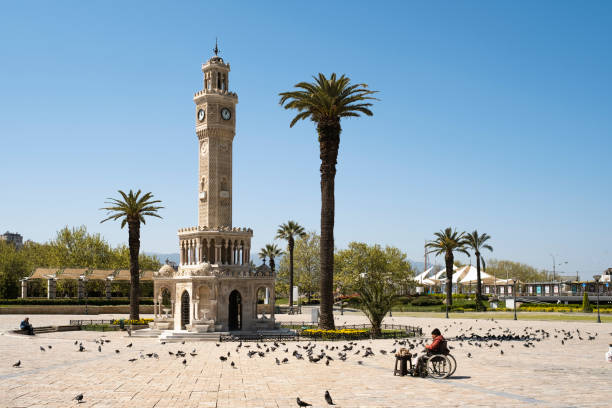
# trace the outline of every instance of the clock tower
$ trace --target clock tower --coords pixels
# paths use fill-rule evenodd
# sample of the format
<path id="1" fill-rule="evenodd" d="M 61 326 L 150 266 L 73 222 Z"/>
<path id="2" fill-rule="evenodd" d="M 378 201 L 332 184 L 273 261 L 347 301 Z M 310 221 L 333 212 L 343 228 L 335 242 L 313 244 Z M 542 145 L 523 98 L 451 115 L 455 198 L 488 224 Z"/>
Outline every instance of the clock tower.
<path id="1" fill-rule="evenodd" d="M 219 56 L 215 45 L 214 54 L 201 68 L 203 75 L 203 89 L 194 95 L 198 162 L 198 225 L 178 230 L 180 261 L 178 269 L 165 264 L 154 275 L 154 326 L 156 330 L 168 329 L 181 330 L 180 336 L 191 336 L 198 339 L 209 337 L 219 339 L 219 332 L 246 330 L 251 331 L 275 329 L 274 310 L 274 272 L 264 264 L 256 268 L 250 262 L 251 242 L 254 231 L 250 228 L 232 226 L 232 148 L 235 132 L 237 95 L 229 90 L 229 79 L 230 65 Z M 270 293 L 269 305 L 258 305 L 258 293 Z M 162 309 L 164 296 L 170 295 L 170 306 Z M 172 339 L 163 334 L 161 338 Z"/>
<path id="2" fill-rule="evenodd" d="M 218 56 L 218 48 L 215 46 L 215 55 L 202 65 L 203 79 L 203 89 L 194 95 L 196 131 L 199 144 L 198 213 L 198 225 L 210 228 L 227 227 L 232 227 L 232 146 L 235 133 L 235 106 L 238 102 L 237 94 L 229 91 L 229 79 L 230 65 Z"/>

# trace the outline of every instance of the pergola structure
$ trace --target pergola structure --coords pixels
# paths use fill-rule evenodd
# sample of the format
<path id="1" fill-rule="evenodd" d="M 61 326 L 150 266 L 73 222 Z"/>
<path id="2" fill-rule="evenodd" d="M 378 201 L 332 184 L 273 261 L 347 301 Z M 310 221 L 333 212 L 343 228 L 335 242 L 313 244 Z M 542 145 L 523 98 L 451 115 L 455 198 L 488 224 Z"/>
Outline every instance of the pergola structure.
<path id="1" fill-rule="evenodd" d="M 104 269 L 82 268 L 36 268 L 30 276 L 21 279 L 21 298 L 28 298 L 28 281 L 36 279 L 47 280 L 47 298 L 52 299 L 56 298 L 56 289 L 57 279 L 78 281 L 78 289 L 77 291 L 79 299 L 84 297 L 84 290 L 85 282 L 89 280 L 100 280 L 105 282 L 105 292 L 107 300 L 111 298 L 111 283 L 114 281 L 130 281 L 130 273 L 129 269 Z M 153 270 L 140 271 L 140 281 L 153 281 Z"/>

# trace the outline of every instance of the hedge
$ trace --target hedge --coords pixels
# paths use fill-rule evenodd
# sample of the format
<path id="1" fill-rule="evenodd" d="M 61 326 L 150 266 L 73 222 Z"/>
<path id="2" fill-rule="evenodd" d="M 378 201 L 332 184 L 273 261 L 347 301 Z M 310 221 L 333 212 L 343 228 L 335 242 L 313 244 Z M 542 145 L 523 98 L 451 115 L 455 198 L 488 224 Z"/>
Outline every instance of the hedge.
<path id="1" fill-rule="evenodd" d="M 71 298 L 58 298 L 54 299 L 40 298 L 21 298 L 17 299 L 0 299 L 0 305 L 86 305 L 85 299 Z M 108 300 L 105 298 L 87 298 L 87 305 L 100 306 L 130 305 L 129 298 L 112 298 Z M 153 305 L 153 298 L 140 298 L 140 305 Z"/>

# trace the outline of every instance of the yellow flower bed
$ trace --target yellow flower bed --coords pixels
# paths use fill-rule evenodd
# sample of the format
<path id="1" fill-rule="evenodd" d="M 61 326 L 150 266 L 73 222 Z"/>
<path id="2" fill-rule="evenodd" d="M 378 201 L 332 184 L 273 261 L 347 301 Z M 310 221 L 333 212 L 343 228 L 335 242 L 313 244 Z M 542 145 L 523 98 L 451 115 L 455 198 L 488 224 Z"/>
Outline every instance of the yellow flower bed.
<path id="1" fill-rule="evenodd" d="M 301 332 L 301 335 L 306 336 L 310 336 L 316 338 L 327 340 L 346 339 L 358 339 L 367 338 L 369 335 L 369 330 L 365 329 L 343 329 L 333 330 L 311 329 L 306 329 Z"/>
<path id="2" fill-rule="evenodd" d="M 304 335 L 305 334 L 311 334 L 315 335 L 324 334 L 364 334 L 368 333 L 368 330 L 364 329 L 346 329 L 334 330 L 312 329 L 307 329 L 303 330 Z"/>
<path id="3" fill-rule="evenodd" d="M 155 319 L 145 319 L 133 320 L 125 319 L 124 321 L 123 319 L 124 325 L 146 325 L 154 320 Z M 118 319 L 113 321 L 114 326 L 115 325 L 119 325 L 121 323 L 121 319 Z"/>

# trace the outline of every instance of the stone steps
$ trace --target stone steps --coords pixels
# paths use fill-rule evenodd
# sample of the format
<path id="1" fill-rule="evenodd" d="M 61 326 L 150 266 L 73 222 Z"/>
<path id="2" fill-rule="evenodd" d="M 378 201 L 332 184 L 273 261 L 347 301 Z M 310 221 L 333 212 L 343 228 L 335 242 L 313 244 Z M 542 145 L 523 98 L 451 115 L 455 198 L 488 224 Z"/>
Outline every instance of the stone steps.
<path id="1" fill-rule="evenodd" d="M 158 338 L 163 332 L 162 330 L 154 329 L 142 329 L 140 330 L 136 330 L 132 331 L 131 337 L 148 338 Z"/>
<path id="2" fill-rule="evenodd" d="M 226 335 L 230 332 L 213 332 L 199 333 L 183 331 L 164 331 L 159 337 L 160 341 L 171 342 L 194 341 L 219 341 L 221 335 Z"/>

